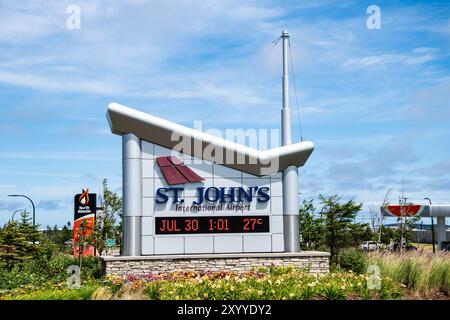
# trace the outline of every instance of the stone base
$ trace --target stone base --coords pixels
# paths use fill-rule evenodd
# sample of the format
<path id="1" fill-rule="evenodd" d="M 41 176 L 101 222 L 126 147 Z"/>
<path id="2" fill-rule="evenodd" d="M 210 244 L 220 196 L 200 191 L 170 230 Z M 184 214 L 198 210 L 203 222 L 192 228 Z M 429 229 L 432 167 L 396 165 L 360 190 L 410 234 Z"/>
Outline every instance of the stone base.
<path id="1" fill-rule="evenodd" d="M 261 267 L 280 266 L 291 266 L 302 269 L 307 269 L 310 273 L 319 274 L 324 274 L 329 272 L 329 260 L 330 254 L 327 252 L 306 251 L 297 253 L 257 253 L 235 254 L 208 254 L 186 255 L 165 255 L 143 256 L 105 256 L 101 257 L 104 275 L 137 275 L 154 274 L 170 272 L 214 272 L 223 271 L 244 272 Z"/>

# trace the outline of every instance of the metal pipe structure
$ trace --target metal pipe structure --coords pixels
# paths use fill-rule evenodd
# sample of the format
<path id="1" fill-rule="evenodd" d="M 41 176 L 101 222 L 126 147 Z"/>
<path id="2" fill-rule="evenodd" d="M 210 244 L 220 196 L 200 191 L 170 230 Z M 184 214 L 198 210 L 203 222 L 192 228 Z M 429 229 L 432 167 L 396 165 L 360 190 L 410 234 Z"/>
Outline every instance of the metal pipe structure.
<path id="1" fill-rule="evenodd" d="M 141 141 L 136 135 L 129 133 L 122 136 L 123 168 L 123 254 L 126 256 L 140 256 L 141 254 L 141 196 L 142 192 L 141 179 L 141 173 L 142 169 L 141 160 Z"/>
<path id="2" fill-rule="evenodd" d="M 298 183 L 298 169 L 295 165 L 290 165 L 282 172 L 283 190 L 283 220 L 284 230 L 285 252 L 300 252 L 299 222 Z M 289 106 L 289 86 L 288 63 L 288 47 L 289 35 L 287 31 L 282 31 L 283 63 L 282 90 L 283 107 L 281 113 L 282 145 L 284 146 L 292 144 L 291 121 L 291 112 Z"/>
<path id="3" fill-rule="evenodd" d="M 22 212 L 26 210 L 19 209 L 17 211 L 16 209 L 12 215 L 11 221 L 14 221 L 15 214 L 18 212 L 22 211 Z"/>
<path id="4" fill-rule="evenodd" d="M 430 217 L 433 219 L 435 216 L 437 220 L 437 235 L 438 249 L 443 251 L 444 245 L 447 241 L 446 234 L 446 227 L 445 218 L 450 216 L 450 205 L 412 205 L 412 207 L 417 207 L 416 215 L 423 217 Z M 381 213 L 385 216 L 397 216 L 399 215 L 392 214 L 391 210 L 400 207 L 393 205 L 395 206 L 380 207 Z"/>
<path id="5" fill-rule="evenodd" d="M 433 253 L 435 253 L 435 243 L 434 226 L 434 219 L 432 215 L 432 203 L 431 199 L 427 197 L 428 198 L 424 198 L 424 199 L 429 201 L 430 206 L 430 210 L 431 226 L 431 231 L 432 243 Z"/>
<path id="6" fill-rule="evenodd" d="M 447 241 L 446 240 L 446 229 L 445 216 L 438 216 L 437 219 L 437 226 L 438 244 L 438 248 L 439 250 L 443 250 L 444 249 L 443 242 Z"/>

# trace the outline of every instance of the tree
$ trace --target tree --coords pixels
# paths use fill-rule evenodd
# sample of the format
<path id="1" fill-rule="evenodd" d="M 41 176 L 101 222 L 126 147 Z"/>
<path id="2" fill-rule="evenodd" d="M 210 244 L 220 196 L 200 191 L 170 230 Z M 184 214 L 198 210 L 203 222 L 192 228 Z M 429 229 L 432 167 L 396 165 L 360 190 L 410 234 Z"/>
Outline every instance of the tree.
<path id="1" fill-rule="evenodd" d="M 394 238 L 395 236 L 395 230 L 392 228 L 381 225 L 379 229 L 379 242 L 383 243 L 381 244 L 389 245 Z"/>
<path id="2" fill-rule="evenodd" d="M 74 244 L 74 249 L 78 256 L 80 272 L 81 272 L 82 267 L 82 263 L 84 254 L 88 247 L 89 247 L 94 244 L 93 243 L 93 238 L 92 234 L 89 234 L 90 230 L 92 230 L 88 219 L 82 219 L 82 220 L 75 232 L 76 243 L 75 241 Z"/>
<path id="3" fill-rule="evenodd" d="M 344 247 L 350 245 L 354 242 L 354 238 L 352 236 L 352 223 L 357 214 L 362 209 L 362 204 L 358 204 L 353 201 L 353 199 L 341 204 L 340 199 L 337 195 L 326 197 L 320 194 L 319 199 L 323 206 L 320 213 L 324 216 L 323 221 L 325 228 L 325 241 L 329 248 L 331 256 L 330 259 L 330 264 L 334 265 L 337 263 L 340 250 Z"/>
<path id="4" fill-rule="evenodd" d="M 19 223 L 14 221 L 8 221 L 5 225 L 0 234 L 0 259 L 1 263 L 6 269 L 10 270 L 16 263 L 20 263 L 26 260 L 27 256 L 25 248 L 27 247 L 27 243 L 26 236 L 20 232 L 18 227 Z"/>
<path id="5" fill-rule="evenodd" d="M 308 249 L 317 249 L 324 244 L 324 226 L 321 220 L 314 218 L 314 213 L 316 210 L 313 203 L 313 200 L 304 200 L 299 210 L 299 223 L 300 227 L 301 241 L 300 245 L 303 250 Z"/>
<path id="6" fill-rule="evenodd" d="M 375 238 L 375 234 L 371 227 L 367 224 L 357 223 L 352 223 L 349 227 L 350 235 L 348 239 L 348 244 L 352 246 L 354 246 L 358 245 L 363 241 L 367 241 L 372 240 Z"/>
<path id="7" fill-rule="evenodd" d="M 67 251 L 68 249 L 66 242 L 72 239 L 73 237 L 73 229 L 72 231 L 71 226 L 70 222 L 68 222 L 60 229 L 55 225 L 53 228 L 47 225 L 47 229 L 43 232 L 46 234 L 47 238 L 50 242 L 54 243 L 55 245 L 60 251 L 68 253 Z"/>
<path id="8" fill-rule="evenodd" d="M 0 262 L 9 270 L 17 264 L 20 264 L 28 260 L 35 258 L 45 258 L 52 255 L 53 247 L 49 242 L 45 240 L 39 232 L 37 225 L 32 225 L 30 221 L 29 212 L 23 211 L 19 222 L 15 221 L 9 221 L 0 232 Z"/>
<path id="9" fill-rule="evenodd" d="M 381 216 L 381 221 L 380 226 L 378 232 L 378 242 L 381 242 L 386 244 L 386 239 L 382 240 L 383 235 L 384 223 L 385 219 L 383 213 Z M 389 189 L 386 193 L 383 200 L 382 205 L 382 207 L 386 209 L 389 204 L 389 197 L 392 191 L 392 189 Z"/>
<path id="10" fill-rule="evenodd" d="M 101 256 L 108 249 L 107 242 L 108 239 L 116 239 L 116 242 L 120 244 L 121 232 L 120 224 L 117 223 L 117 219 L 122 215 L 122 199 L 114 192 L 109 189 L 107 179 L 103 179 L 103 195 L 100 197 L 101 209 L 97 214 L 94 230 L 92 234 L 93 243 Z"/>
<path id="11" fill-rule="evenodd" d="M 378 225 L 378 227 L 381 225 L 383 218 L 380 210 L 376 210 L 373 204 L 369 207 L 370 220 L 371 226 L 373 231 L 375 231 Z"/>
<path id="12" fill-rule="evenodd" d="M 393 240 L 399 244 L 399 249 L 401 253 L 406 246 L 410 245 L 413 240 L 414 235 L 412 230 L 414 226 L 414 224 L 420 220 L 420 216 L 410 217 L 403 216 L 397 219 L 397 221 L 400 222 L 397 228 L 393 230 Z"/>

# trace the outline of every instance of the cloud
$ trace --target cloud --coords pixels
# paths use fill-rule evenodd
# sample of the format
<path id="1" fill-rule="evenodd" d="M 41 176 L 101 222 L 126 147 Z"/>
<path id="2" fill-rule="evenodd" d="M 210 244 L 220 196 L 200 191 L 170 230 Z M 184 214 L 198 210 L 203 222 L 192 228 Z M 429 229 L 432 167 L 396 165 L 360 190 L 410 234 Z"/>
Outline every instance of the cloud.
<path id="1" fill-rule="evenodd" d="M 344 67 L 349 67 L 354 66 L 370 68 L 377 67 L 385 67 L 394 66 L 398 67 L 399 65 L 406 66 L 411 66 L 423 64 L 432 61 L 436 58 L 434 54 L 437 50 L 432 48 L 416 48 L 408 54 L 384 54 L 368 56 L 360 58 L 351 58 L 344 62 Z"/>
<path id="2" fill-rule="evenodd" d="M 38 151 L 36 152 L 8 152 L 0 153 L 0 158 L 13 159 L 31 159 L 54 160 L 59 160 L 84 161 L 88 159 L 90 161 L 106 161 L 111 162 L 120 161 L 120 159 L 115 159 L 113 155 L 107 155 L 103 152 L 84 152 L 76 151 L 78 152 L 56 151 Z"/>
<path id="3" fill-rule="evenodd" d="M 375 136 L 342 141 L 337 140 L 321 141 L 317 143 L 318 147 L 310 160 L 310 164 L 303 169 L 306 173 L 300 175 L 300 184 L 309 189 L 306 194 L 316 196 L 320 193 L 325 194 L 339 194 L 347 197 L 357 196 L 359 201 L 364 201 L 381 198 L 388 188 L 400 189 L 404 180 L 409 192 L 414 191 L 424 185 L 418 182 L 409 170 L 420 165 L 421 156 L 409 144 L 405 144 L 404 140 L 412 140 L 413 134 L 397 136 Z M 323 159 L 320 163 L 316 163 L 318 158 Z"/>
<path id="4" fill-rule="evenodd" d="M 439 178 L 437 179 L 432 179 L 426 183 L 425 183 L 424 187 L 425 187 L 430 190 L 435 191 L 448 191 L 450 188 L 450 178 Z"/>
<path id="5" fill-rule="evenodd" d="M 413 117 L 416 120 L 424 121 L 425 120 L 443 121 L 447 122 L 450 118 L 450 78 L 445 78 L 443 79 L 437 79 L 436 83 L 420 88 L 419 88 L 412 93 L 407 107 L 404 111 L 405 116 Z"/>
<path id="6" fill-rule="evenodd" d="M 9 201 L 0 200 L 0 210 L 4 210 L 11 211 L 17 209 L 20 205 L 17 203 L 19 202 Z"/>
<path id="7" fill-rule="evenodd" d="M 40 209 L 49 210 L 55 210 L 64 208 L 64 207 L 61 203 L 61 201 L 55 200 L 42 200 L 37 203 L 36 207 Z"/>
<path id="8" fill-rule="evenodd" d="M 445 160 L 443 161 L 439 161 L 430 165 L 420 168 L 420 171 L 425 173 L 428 175 L 436 177 L 441 177 L 450 175 L 450 160 Z"/>

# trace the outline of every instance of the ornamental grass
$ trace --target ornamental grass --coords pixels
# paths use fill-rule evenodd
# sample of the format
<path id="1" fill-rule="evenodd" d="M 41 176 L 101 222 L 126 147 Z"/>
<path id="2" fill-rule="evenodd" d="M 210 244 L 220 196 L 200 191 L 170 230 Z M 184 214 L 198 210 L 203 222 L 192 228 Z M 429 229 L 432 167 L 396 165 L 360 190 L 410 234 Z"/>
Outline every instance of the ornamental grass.
<path id="1" fill-rule="evenodd" d="M 425 296 L 435 292 L 441 292 L 449 296 L 450 294 L 450 253 L 446 252 L 432 253 L 430 252 L 421 251 L 417 252 L 393 253 L 373 253 L 368 256 L 368 265 L 375 265 L 379 267 L 382 275 L 390 278 L 399 283 L 403 284 L 409 291 L 418 296 Z"/>

